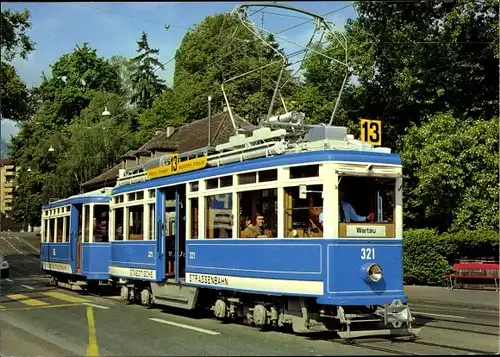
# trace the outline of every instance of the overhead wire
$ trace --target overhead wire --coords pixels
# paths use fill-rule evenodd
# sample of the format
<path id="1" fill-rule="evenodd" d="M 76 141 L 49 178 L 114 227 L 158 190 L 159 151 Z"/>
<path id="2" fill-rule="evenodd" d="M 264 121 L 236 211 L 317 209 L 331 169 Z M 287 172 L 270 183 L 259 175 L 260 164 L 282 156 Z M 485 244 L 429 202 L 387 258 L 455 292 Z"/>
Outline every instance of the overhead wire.
<path id="1" fill-rule="evenodd" d="M 245 47 L 252 43 L 256 42 L 260 39 L 257 38 L 245 43 L 241 46 L 237 46 L 235 49 L 209 64 L 204 69 L 210 68 L 224 59 L 235 52 L 240 51 Z M 158 23 L 160 22 L 151 21 L 136 16 L 130 15 L 126 15 L 115 11 L 107 10 L 86 5 L 74 3 L 73 4 L 104 11 L 112 13 L 123 16 L 132 16 L 137 19 L 146 21 L 154 23 Z M 307 24 L 313 21 L 312 19 L 289 27 L 277 32 L 278 35 L 285 32 Z M 349 7 L 352 6 L 352 2 L 349 4 L 337 9 L 328 12 L 320 16 L 326 17 Z M 187 80 L 192 78 L 198 73 L 192 73 L 181 82 L 177 83 L 177 85 L 183 84 L 183 82 L 187 82 Z M 103 108 L 97 108 L 84 114 L 89 115 L 101 110 Z M 171 62 L 175 60 L 175 56 L 161 64 L 164 66 Z M 132 84 L 122 89 L 126 92 L 134 88 Z M 112 99 L 110 98 L 105 101 L 102 105 L 106 106 L 110 103 Z M 157 72 L 161 68 L 157 66 L 157 68 L 153 70 L 153 74 Z M 251 16 L 255 15 L 255 14 L 262 10 L 255 10 Z M 184 50 L 188 50 L 195 47 L 197 45 L 193 45 Z M 222 47 L 223 49 L 229 45 L 227 44 Z M 171 27 L 179 27 L 175 25 Z"/>
<path id="2" fill-rule="evenodd" d="M 69 3 L 69 4 L 88 8 L 99 11 L 106 12 L 125 17 L 133 18 L 139 20 L 155 24 L 168 25 L 168 26 L 176 28 L 190 30 L 187 27 L 173 24 L 167 24 L 164 22 L 156 21 L 133 15 L 122 13 L 112 10 L 100 8 L 80 3 Z"/>

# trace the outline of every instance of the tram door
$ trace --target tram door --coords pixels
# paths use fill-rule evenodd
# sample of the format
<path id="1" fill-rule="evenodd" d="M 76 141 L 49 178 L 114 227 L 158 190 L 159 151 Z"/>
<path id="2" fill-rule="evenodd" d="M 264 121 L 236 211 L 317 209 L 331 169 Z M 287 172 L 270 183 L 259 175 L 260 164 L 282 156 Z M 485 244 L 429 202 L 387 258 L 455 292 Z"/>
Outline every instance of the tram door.
<path id="1" fill-rule="evenodd" d="M 185 277 L 185 259 L 184 255 L 185 247 L 185 198 L 184 185 L 168 188 L 166 192 L 165 213 L 165 225 L 166 267 L 165 271 L 168 278 L 173 278 L 177 281 Z"/>
<path id="2" fill-rule="evenodd" d="M 75 240 L 76 238 L 76 244 L 74 243 L 70 244 L 72 250 L 75 254 L 76 260 L 76 273 L 79 274 L 81 273 L 81 259 L 82 253 L 81 255 L 82 247 L 82 227 L 83 222 L 82 221 L 83 205 L 76 205 L 72 207 L 71 220 L 72 218 L 71 225 L 71 234 L 70 239 Z M 75 246 L 75 249 L 72 248 Z"/>
<path id="3" fill-rule="evenodd" d="M 165 200 L 165 217 L 164 221 L 165 243 L 165 253 L 166 257 L 165 261 L 166 265 L 165 269 L 166 275 L 169 279 L 175 277 L 175 230 L 176 212 L 175 208 L 176 204 L 175 199 L 175 190 L 169 187 L 166 191 Z"/>

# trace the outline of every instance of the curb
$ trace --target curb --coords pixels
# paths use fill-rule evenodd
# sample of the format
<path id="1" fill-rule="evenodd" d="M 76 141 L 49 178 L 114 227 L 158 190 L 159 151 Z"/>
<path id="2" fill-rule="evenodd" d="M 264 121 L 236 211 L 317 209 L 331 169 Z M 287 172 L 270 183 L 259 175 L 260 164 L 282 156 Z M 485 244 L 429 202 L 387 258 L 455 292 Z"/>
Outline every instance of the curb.
<path id="1" fill-rule="evenodd" d="M 465 308 L 469 309 L 484 310 L 491 311 L 500 312 L 500 308 L 498 305 L 494 306 L 490 305 L 483 305 L 464 303 L 457 302 L 441 301 L 436 300 L 418 299 L 412 299 L 408 298 L 409 307 L 414 306 L 419 306 L 426 305 L 438 307 L 442 308 L 445 307 Z"/>

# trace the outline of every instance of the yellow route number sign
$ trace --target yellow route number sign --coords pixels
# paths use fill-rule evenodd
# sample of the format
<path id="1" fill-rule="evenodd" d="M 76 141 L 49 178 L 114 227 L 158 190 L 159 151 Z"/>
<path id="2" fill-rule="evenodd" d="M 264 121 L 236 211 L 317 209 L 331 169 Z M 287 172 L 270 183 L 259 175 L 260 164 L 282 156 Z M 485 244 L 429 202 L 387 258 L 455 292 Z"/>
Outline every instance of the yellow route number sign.
<path id="1" fill-rule="evenodd" d="M 382 128 L 381 121 L 377 120 L 361 119 L 360 124 L 361 140 L 366 142 L 370 144 L 380 146 L 382 141 Z"/>
<path id="2" fill-rule="evenodd" d="M 155 168 L 148 170 L 146 174 L 148 179 L 151 179 L 159 177 L 172 175 L 191 171 L 201 169 L 206 167 L 207 163 L 207 157 L 205 156 L 184 161 L 179 161 L 178 154 L 173 154 L 170 158 L 170 162 L 166 165 Z"/>

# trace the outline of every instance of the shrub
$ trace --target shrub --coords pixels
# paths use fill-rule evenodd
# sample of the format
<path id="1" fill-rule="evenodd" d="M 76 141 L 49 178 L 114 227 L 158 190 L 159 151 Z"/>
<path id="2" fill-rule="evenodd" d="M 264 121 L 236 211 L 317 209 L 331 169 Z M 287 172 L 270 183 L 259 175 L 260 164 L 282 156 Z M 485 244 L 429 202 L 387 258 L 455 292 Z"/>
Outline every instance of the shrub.
<path id="1" fill-rule="evenodd" d="M 451 270 L 447 260 L 442 256 L 436 248 L 439 240 L 439 235 L 433 230 L 417 229 L 406 231 L 404 235 L 403 250 L 404 284 L 434 285 L 441 285 L 445 283 L 443 276 Z"/>
<path id="2" fill-rule="evenodd" d="M 404 284 L 441 285 L 445 285 L 446 281 L 442 276 L 452 271 L 452 265 L 459 259 L 493 259 L 498 261 L 498 251 L 499 247 L 498 234 L 489 230 L 463 231 L 452 233 L 447 233 L 440 235 L 434 230 L 424 229 L 409 230 L 404 232 L 403 252 Z"/>

